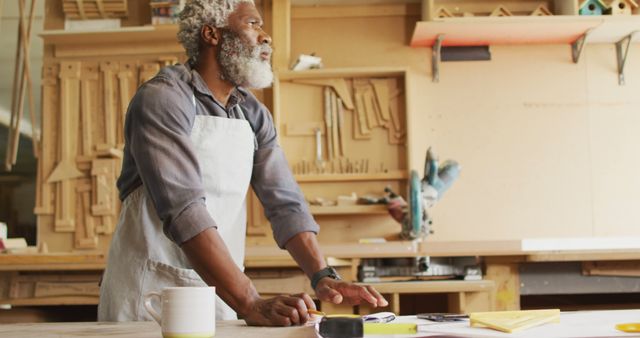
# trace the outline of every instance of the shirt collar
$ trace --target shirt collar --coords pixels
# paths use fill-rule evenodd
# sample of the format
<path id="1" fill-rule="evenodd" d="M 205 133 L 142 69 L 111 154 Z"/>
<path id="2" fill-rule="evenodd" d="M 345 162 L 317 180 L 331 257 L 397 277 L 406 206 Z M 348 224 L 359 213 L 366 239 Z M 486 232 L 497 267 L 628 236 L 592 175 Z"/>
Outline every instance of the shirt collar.
<path id="1" fill-rule="evenodd" d="M 222 105 L 213 95 L 203 79 L 199 73 L 192 67 L 190 63 L 186 63 L 185 66 L 191 75 L 191 85 L 194 90 L 200 94 L 206 95 L 208 96 L 221 106 Z M 247 94 L 242 90 L 240 90 L 240 87 L 234 87 L 230 95 L 227 105 L 227 107 L 232 107 L 237 104 L 242 103 L 245 99 Z"/>

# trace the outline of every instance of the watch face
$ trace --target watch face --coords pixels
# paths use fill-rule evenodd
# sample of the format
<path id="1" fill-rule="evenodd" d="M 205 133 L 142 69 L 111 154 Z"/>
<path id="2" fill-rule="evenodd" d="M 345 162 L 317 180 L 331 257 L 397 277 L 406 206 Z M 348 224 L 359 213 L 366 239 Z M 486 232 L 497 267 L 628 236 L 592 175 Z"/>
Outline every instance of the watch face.
<path id="1" fill-rule="evenodd" d="M 331 274 L 328 276 L 330 277 L 337 280 L 341 280 L 341 278 L 337 271 L 332 267 L 329 267 Z"/>

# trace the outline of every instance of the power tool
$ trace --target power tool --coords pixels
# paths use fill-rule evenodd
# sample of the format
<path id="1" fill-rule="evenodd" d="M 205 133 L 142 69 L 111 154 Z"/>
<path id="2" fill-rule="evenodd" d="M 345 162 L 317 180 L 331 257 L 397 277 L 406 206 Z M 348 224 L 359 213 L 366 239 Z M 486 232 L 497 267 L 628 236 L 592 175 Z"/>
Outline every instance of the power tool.
<path id="1" fill-rule="evenodd" d="M 430 146 L 426 153 L 424 171 L 424 175 L 421 179 L 416 170 L 411 170 L 409 181 L 409 193 L 408 204 L 403 211 L 401 238 L 409 240 L 424 238 L 433 231 L 431 229 L 432 220 L 427 210 L 435 205 L 452 185 L 455 180 L 459 177 L 461 168 L 457 162 L 449 159 L 438 166 L 438 160 Z M 384 189 L 388 194 L 388 199 L 391 200 L 402 198 L 388 187 Z"/>

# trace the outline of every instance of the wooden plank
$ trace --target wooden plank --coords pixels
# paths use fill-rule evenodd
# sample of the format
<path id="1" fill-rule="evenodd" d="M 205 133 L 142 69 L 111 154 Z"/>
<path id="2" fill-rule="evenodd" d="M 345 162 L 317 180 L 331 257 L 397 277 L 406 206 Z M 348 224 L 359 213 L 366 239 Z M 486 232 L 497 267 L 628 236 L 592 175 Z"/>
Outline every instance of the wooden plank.
<path id="1" fill-rule="evenodd" d="M 45 180 L 51 175 L 57 160 L 57 125 L 59 121 L 59 93 L 58 80 L 59 66 L 57 63 L 45 62 L 43 66 L 42 81 L 42 130 L 41 155 L 38 161 L 38 171 L 41 178 L 37 188 L 41 190 L 40 197 L 36 202 L 34 213 L 38 215 L 50 215 L 54 213 L 53 194 L 55 187 L 55 183 L 50 183 Z"/>
<path id="2" fill-rule="evenodd" d="M 569 261 L 595 261 L 618 260 L 635 260 L 640 259 L 640 250 L 592 250 L 590 251 L 560 252 L 541 252 L 527 253 L 526 257 L 526 261 L 531 262 Z"/>
<path id="3" fill-rule="evenodd" d="M 93 178 L 93 199 L 94 203 L 91 207 L 91 213 L 96 216 L 111 215 L 115 215 L 116 211 L 115 209 L 116 205 L 117 194 L 115 185 L 116 181 L 116 174 L 115 159 L 95 159 L 92 163 L 92 167 L 91 174 Z"/>
<path id="4" fill-rule="evenodd" d="M 409 282 L 366 283 L 366 285 L 370 285 L 376 288 L 381 293 L 389 294 L 394 293 L 404 294 L 431 293 L 470 292 L 490 292 L 495 288 L 495 283 L 490 280 L 471 281 L 449 280 L 444 281 L 431 281 Z"/>
<path id="5" fill-rule="evenodd" d="M 640 277 L 640 261 L 597 261 L 599 262 L 590 261 L 588 262 L 583 262 L 582 267 L 583 275 L 594 276 L 613 276 L 636 277 Z"/>
<path id="6" fill-rule="evenodd" d="M 92 161 L 91 160 L 94 154 L 93 141 L 94 136 L 93 127 L 93 116 L 97 116 L 98 96 L 97 98 L 98 88 L 99 70 L 97 64 L 85 63 L 83 65 L 81 80 L 81 103 L 82 107 L 81 118 L 82 151 L 80 160 L 84 162 Z"/>
<path id="7" fill-rule="evenodd" d="M 35 282 L 34 298 L 51 297 L 58 297 L 65 296 L 82 297 L 91 296 L 98 297 L 100 294 L 100 288 L 97 281 L 91 282 Z"/>
<path id="8" fill-rule="evenodd" d="M 33 271 L 74 270 L 103 270 L 106 264 L 106 254 L 69 254 L 45 254 L 23 255 L 8 254 L 0 255 L 0 271 Z"/>
<path id="9" fill-rule="evenodd" d="M 375 5 L 346 5 L 300 6 L 293 6 L 291 16 L 294 20 L 317 19 L 331 19 L 346 18 L 369 17 L 406 16 L 420 16 L 420 6 L 417 4 L 379 4 Z"/>
<path id="10" fill-rule="evenodd" d="M 104 142 L 96 145 L 96 149 L 99 154 L 108 154 L 110 150 L 116 148 L 117 138 L 117 131 L 116 127 L 118 118 L 116 112 L 117 108 L 116 105 L 117 97 L 115 79 L 116 73 L 118 69 L 118 64 L 110 61 L 100 62 L 100 68 L 102 75 L 103 101 L 104 109 Z"/>
<path id="11" fill-rule="evenodd" d="M 99 297 L 97 296 L 85 297 L 87 296 L 65 296 L 61 297 L 41 298 L 19 298 L 7 300 L 1 300 L 3 304 L 8 304 L 12 306 L 44 306 L 53 305 L 57 306 L 74 305 L 98 305 L 99 301 Z M 37 337 L 44 337 L 42 334 Z"/>
<path id="12" fill-rule="evenodd" d="M 47 180 L 48 183 L 52 183 L 57 182 L 57 190 L 58 196 L 56 203 L 55 232 L 73 232 L 75 229 L 75 192 L 74 179 L 83 175 L 76 167 L 78 124 L 79 116 L 79 103 L 81 66 L 80 62 L 70 61 L 65 61 L 60 64 L 61 101 L 60 110 L 61 110 L 60 149 L 60 161 Z"/>

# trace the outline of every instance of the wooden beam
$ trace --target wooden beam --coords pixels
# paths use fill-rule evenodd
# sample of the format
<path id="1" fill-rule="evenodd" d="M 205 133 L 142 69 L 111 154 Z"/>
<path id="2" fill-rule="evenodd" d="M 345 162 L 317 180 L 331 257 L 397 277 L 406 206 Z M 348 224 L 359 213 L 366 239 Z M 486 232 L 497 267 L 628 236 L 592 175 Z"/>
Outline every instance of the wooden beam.
<path id="1" fill-rule="evenodd" d="M 291 42 L 291 5 L 290 0 L 273 0 L 272 9 L 273 18 L 272 21 L 273 26 L 272 31 L 273 45 L 274 49 L 272 63 L 274 70 L 287 70 L 290 64 Z"/>

